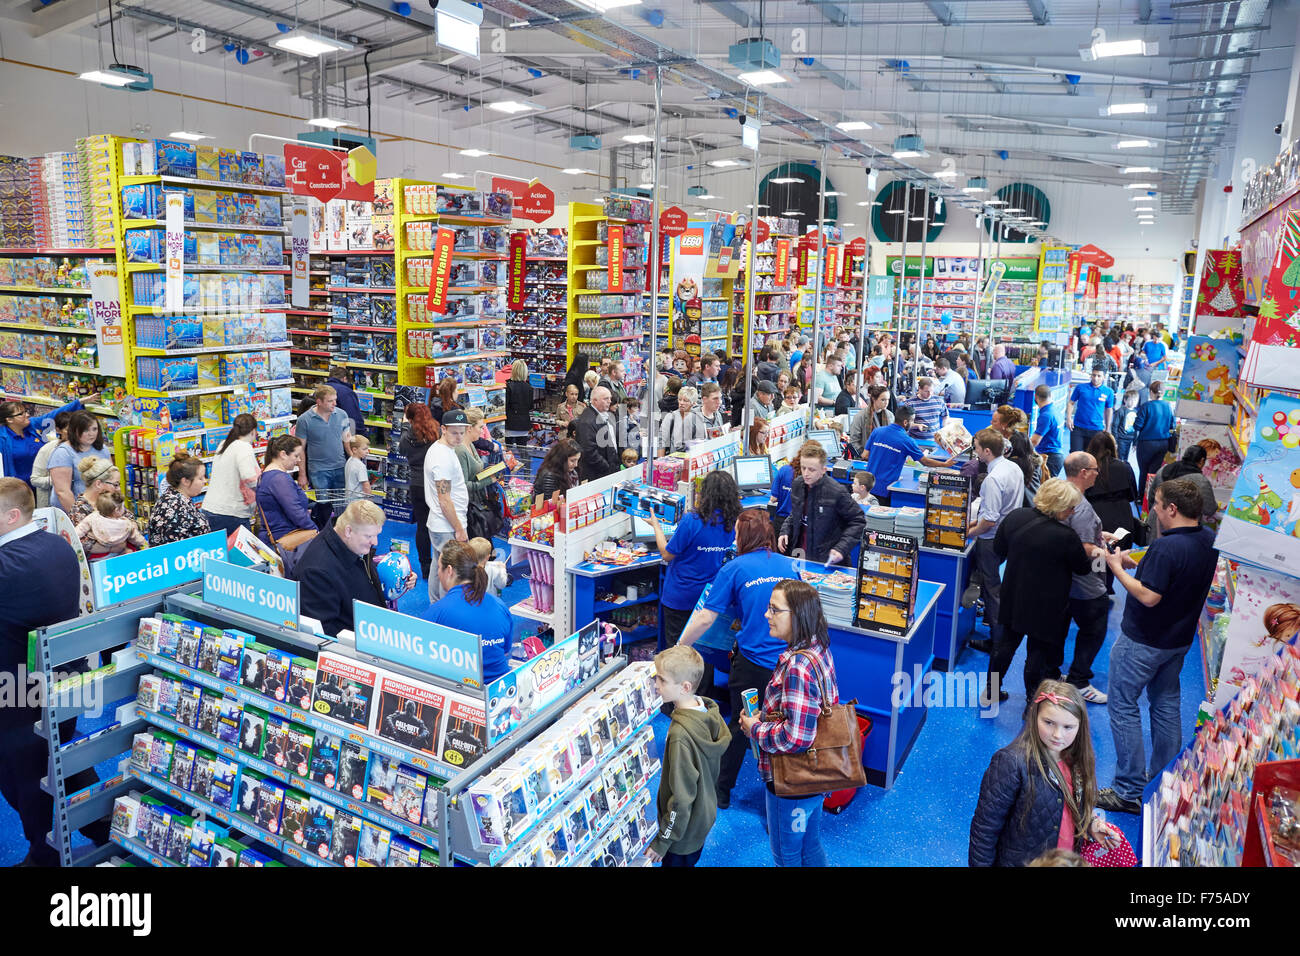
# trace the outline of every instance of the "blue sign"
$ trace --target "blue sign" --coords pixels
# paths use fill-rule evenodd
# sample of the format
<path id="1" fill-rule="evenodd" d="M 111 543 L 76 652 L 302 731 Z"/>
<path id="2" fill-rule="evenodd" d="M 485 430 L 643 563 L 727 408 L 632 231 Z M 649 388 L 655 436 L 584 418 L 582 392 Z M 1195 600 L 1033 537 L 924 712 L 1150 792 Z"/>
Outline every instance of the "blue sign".
<path id="1" fill-rule="evenodd" d="M 299 586 L 298 582 L 243 567 L 224 561 L 208 558 L 203 564 L 203 600 L 212 605 L 241 613 L 276 626 L 297 630 L 299 626 Z"/>
<path id="2" fill-rule="evenodd" d="M 546 385 L 546 376 L 539 373 L 530 373 L 528 379 L 530 385 L 534 388 L 544 388 Z"/>
<path id="3" fill-rule="evenodd" d="M 476 688 L 482 686 L 481 637 L 354 599 L 354 632 L 356 652 L 370 655 Z"/>
<path id="4" fill-rule="evenodd" d="M 98 609 L 197 580 L 202 576 L 203 560 L 208 557 L 225 560 L 227 556 L 226 532 L 215 531 L 204 535 L 103 560 L 91 564 L 94 587 L 95 603 Z"/>

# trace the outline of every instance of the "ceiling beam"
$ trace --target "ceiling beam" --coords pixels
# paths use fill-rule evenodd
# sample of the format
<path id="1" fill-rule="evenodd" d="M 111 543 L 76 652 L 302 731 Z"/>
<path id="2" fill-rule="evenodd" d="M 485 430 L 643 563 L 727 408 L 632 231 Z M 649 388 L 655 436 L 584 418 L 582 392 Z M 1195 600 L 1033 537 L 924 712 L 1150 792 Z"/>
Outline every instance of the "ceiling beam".
<path id="1" fill-rule="evenodd" d="M 705 4 L 736 24 L 747 29 L 754 25 L 755 21 L 750 15 L 735 4 L 726 0 L 700 0 Z"/>
<path id="2" fill-rule="evenodd" d="M 32 22 L 31 35 L 37 37 L 79 29 L 93 23 L 98 17 L 100 4 L 98 0 L 63 0 L 42 7 L 32 12 Z"/>
<path id="3" fill-rule="evenodd" d="M 1027 0 L 1027 4 L 1031 12 L 1035 23 L 1041 26 L 1047 25 L 1050 21 L 1050 13 L 1044 1 L 1045 0 Z"/>
<path id="4" fill-rule="evenodd" d="M 851 21 L 847 12 L 829 0 L 804 0 L 807 4 L 811 6 L 826 20 L 835 26 L 846 26 Z"/>
<path id="5" fill-rule="evenodd" d="M 927 6 L 940 24 L 946 27 L 952 25 L 955 21 L 955 16 L 952 10 L 947 3 L 940 0 L 925 0 Z"/>

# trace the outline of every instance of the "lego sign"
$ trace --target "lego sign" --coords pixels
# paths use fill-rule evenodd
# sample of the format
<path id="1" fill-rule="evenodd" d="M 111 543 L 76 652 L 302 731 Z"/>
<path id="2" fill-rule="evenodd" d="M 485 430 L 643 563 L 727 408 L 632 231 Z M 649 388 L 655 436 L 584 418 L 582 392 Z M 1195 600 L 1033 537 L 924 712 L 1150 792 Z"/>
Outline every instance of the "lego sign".
<path id="1" fill-rule="evenodd" d="M 705 242 L 703 229 L 689 229 L 680 236 L 678 243 L 678 250 L 680 256 L 703 256 L 705 251 Z"/>
<path id="2" fill-rule="evenodd" d="M 284 147 L 286 182 L 294 194 L 309 196 L 323 202 L 340 196 L 344 189 L 345 167 L 345 156 L 332 150 L 291 144 Z"/>
<path id="3" fill-rule="evenodd" d="M 681 235 L 688 229 L 688 217 L 686 212 L 677 206 L 673 206 L 664 210 L 660 217 L 660 230 L 665 236 L 676 237 Z"/>
<path id="4" fill-rule="evenodd" d="M 544 222 L 553 216 L 555 212 L 555 196 L 553 191 L 541 183 L 537 182 L 529 186 L 520 216 L 538 223 Z"/>

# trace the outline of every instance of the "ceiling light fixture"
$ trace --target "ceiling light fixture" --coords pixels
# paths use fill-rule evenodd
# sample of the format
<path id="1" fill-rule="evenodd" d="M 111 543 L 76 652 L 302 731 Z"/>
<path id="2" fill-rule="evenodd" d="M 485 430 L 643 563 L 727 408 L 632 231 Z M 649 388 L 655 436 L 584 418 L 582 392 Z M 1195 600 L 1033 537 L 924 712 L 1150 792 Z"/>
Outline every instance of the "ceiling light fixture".
<path id="1" fill-rule="evenodd" d="M 493 155 L 490 151 L 478 149 L 479 148 L 467 148 L 459 150 L 459 154 L 471 158 L 479 158 Z"/>
<path id="2" fill-rule="evenodd" d="M 480 57 L 480 32 L 483 16 L 482 8 L 461 0 L 429 0 L 435 15 L 435 42 L 440 46 L 476 58 Z"/>
<path id="3" fill-rule="evenodd" d="M 536 109 L 534 105 L 523 102 L 512 100 L 504 100 L 486 104 L 487 108 L 496 111 L 509 114 L 514 114 Z"/>
<path id="4" fill-rule="evenodd" d="M 856 227 L 857 223 L 842 223 L 840 228 L 851 228 Z"/>
<path id="5" fill-rule="evenodd" d="M 803 211 L 795 209 L 797 210 L 787 210 L 781 213 L 782 216 L 798 217 L 802 217 L 806 214 Z"/>
<path id="6" fill-rule="evenodd" d="M 911 216 L 910 219 L 911 221 L 920 222 L 925 222 L 925 216 Z"/>
<path id="7" fill-rule="evenodd" d="M 562 169 L 562 174 L 573 175 L 591 174 L 593 171 L 585 169 L 573 167 Z"/>
<path id="8" fill-rule="evenodd" d="M 1153 56 L 1158 54 L 1158 43 L 1135 39 L 1107 41 L 1099 37 L 1089 45 L 1081 46 L 1079 52 L 1082 60 L 1087 61 L 1119 56 Z"/>
<path id="9" fill-rule="evenodd" d="M 846 195 L 845 193 L 837 191 L 831 190 L 820 194 L 826 197 L 841 197 Z"/>
<path id="10" fill-rule="evenodd" d="M 1002 211 L 1009 215 L 1013 214 L 1017 214 L 1025 212 L 1024 208 L 1016 207 L 1008 207 Z"/>
<path id="11" fill-rule="evenodd" d="M 803 179 L 799 177 L 777 177 L 768 181 L 772 184 L 794 184 L 803 182 Z"/>
<path id="12" fill-rule="evenodd" d="M 625 142 L 636 144 L 643 144 L 653 142 L 653 136 L 639 133 L 630 133 L 622 136 L 621 139 Z"/>
<path id="13" fill-rule="evenodd" d="M 316 117 L 306 120 L 306 124 L 320 128 L 332 130 L 352 126 L 350 122 L 341 119 L 330 117 Z"/>
<path id="14" fill-rule="evenodd" d="M 743 161 L 731 159 L 708 160 L 708 165 L 717 168 L 727 168 L 740 166 L 744 165 Z"/>
<path id="15" fill-rule="evenodd" d="M 836 128 L 842 131 L 848 132 L 868 130 L 873 128 L 870 124 L 864 121 L 845 120 L 836 124 Z"/>
<path id="16" fill-rule="evenodd" d="M 195 132 L 181 130 L 168 133 L 168 138 L 181 140 L 189 142 L 196 142 L 207 139 L 212 138 L 210 135 L 199 132 Z"/>
<path id="17" fill-rule="evenodd" d="M 1129 166 L 1121 169 L 1121 174 L 1135 174 L 1156 173 L 1160 171 L 1156 168 L 1147 166 Z"/>
<path id="18" fill-rule="evenodd" d="M 966 194 L 976 194 L 988 191 L 988 183 L 986 177 L 971 177 L 961 191 Z"/>
<path id="19" fill-rule="evenodd" d="M 1098 113 L 1102 116 L 1111 116 L 1145 114 L 1154 114 L 1156 110 L 1156 104 L 1145 100 L 1144 102 L 1113 104 L 1100 108 Z"/>
<path id="20" fill-rule="evenodd" d="M 857 206 L 862 207 L 870 206 L 872 204 L 870 200 L 866 200 L 855 203 Z"/>
<path id="21" fill-rule="evenodd" d="M 1009 205 L 1007 201 L 999 198 L 995 198 L 984 201 L 985 205 L 997 207 Z"/>
<path id="22" fill-rule="evenodd" d="M 270 46 L 308 58 L 335 53 L 349 52 L 355 49 L 354 44 L 332 37 L 328 37 L 313 31 L 301 29 L 294 29 L 272 40 Z"/>
<path id="23" fill-rule="evenodd" d="M 916 158 L 921 158 L 929 156 L 924 147 L 923 137 L 913 134 L 899 136 L 894 140 L 892 155 L 895 159 Z"/>
<path id="24" fill-rule="evenodd" d="M 443 173 L 441 178 L 451 180 L 458 180 L 467 178 L 466 174 L 461 174 L 456 172 L 448 171 Z"/>
<path id="25" fill-rule="evenodd" d="M 1120 140 L 1113 146 L 1117 149 L 1131 149 L 1152 147 L 1154 144 L 1150 139 L 1131 139 L 1127 140 Z"/>
<path id="26" fill-rule="evenodd" d="M 779 84 L 788 82 L 787 78 L 773 70 L 759 70 L 740 73 L 738 79 L 752 86 L 759 86 Z"/>
<path id="27" fill-rule="evenodd" d="M 142 77 L 128 71 L 120 65 L 115 65 L 103 70 L 96 70 L 80 73 L 79 78 L 87 81 L 115 87 L 126 87 L 139 82 Z"/>
<path id="28" fill-rule="evenodd" d="M 635 5 L 640 5 L 641 0 L 573 0 L 577 5 L 582 6 L 604 13 L 610 10 Z"/>
<path id="29" fill-rule="evenodd" d="M 1126 184 L 1125 188 L 1130 190 L 1135 189 L 1156 189 L 1158 184 L 1145 182 L 1140 182 L 1138 183 L 1132 183 Z"/>

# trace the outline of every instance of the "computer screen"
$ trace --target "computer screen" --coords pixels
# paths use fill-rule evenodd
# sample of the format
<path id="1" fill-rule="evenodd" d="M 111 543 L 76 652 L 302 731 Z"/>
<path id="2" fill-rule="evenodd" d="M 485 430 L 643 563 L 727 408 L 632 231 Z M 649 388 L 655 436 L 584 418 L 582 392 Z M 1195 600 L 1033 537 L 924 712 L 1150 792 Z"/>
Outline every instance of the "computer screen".
<path id="1" fill-rule="evenodd" d="M 742 490 L 759 488 L 764 489 L 770 488 L 773 482 L 771 460 L 768 456 L 740 456 L 735 459 L 734 463 L 736 483 Z"/>
<path id="2" fill-rule="evenodd" d="M 822 445 L 826 452 L 828 461 L 838 460 L 841 456 L 841 447 L 840 440 L 836 432 L 827 429 L 825 430 L 813 430 L 808 433 L 808 438 L 816 441 Z"/>

